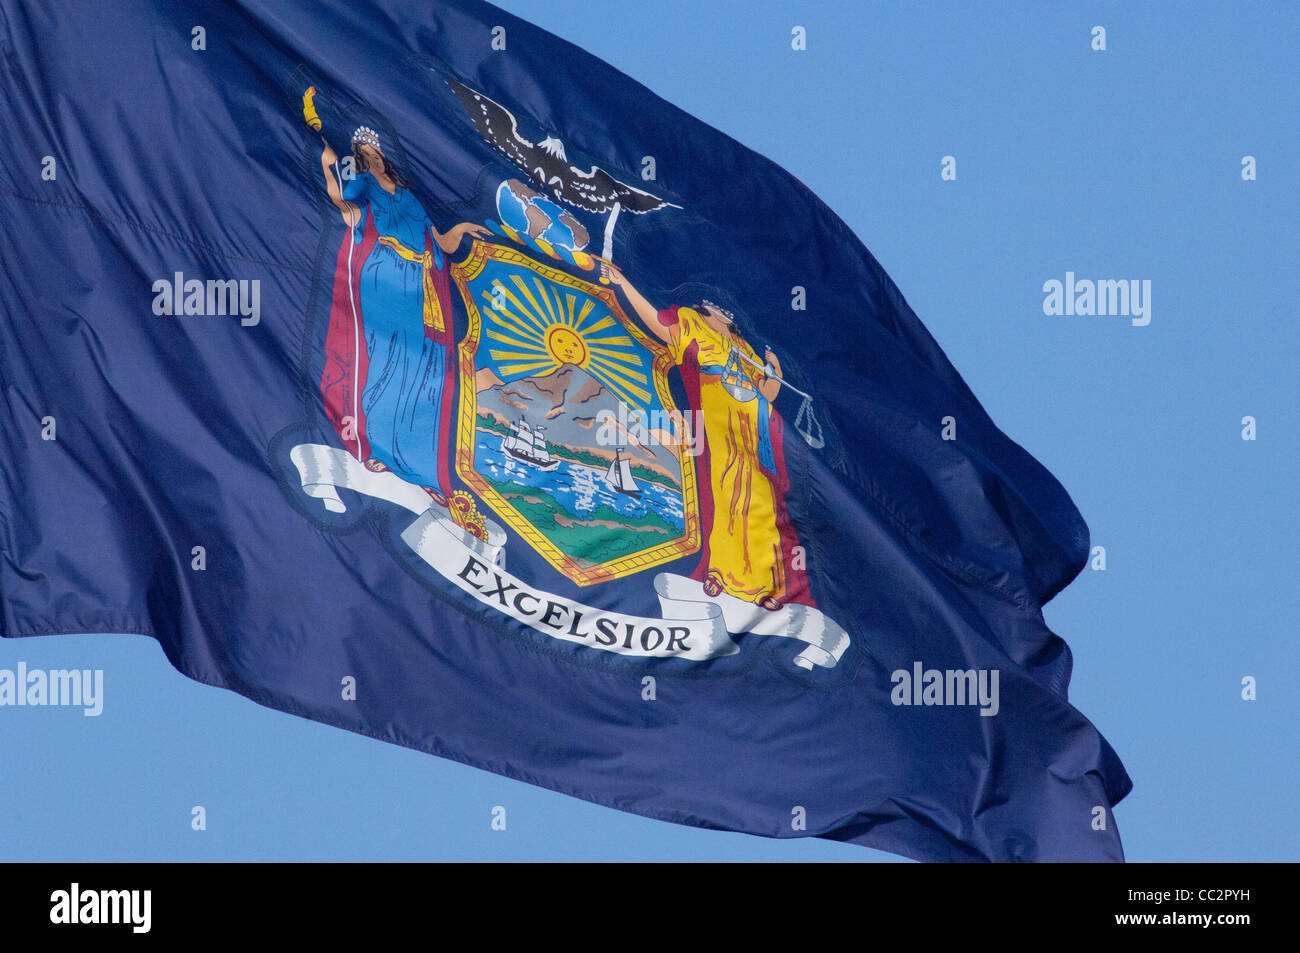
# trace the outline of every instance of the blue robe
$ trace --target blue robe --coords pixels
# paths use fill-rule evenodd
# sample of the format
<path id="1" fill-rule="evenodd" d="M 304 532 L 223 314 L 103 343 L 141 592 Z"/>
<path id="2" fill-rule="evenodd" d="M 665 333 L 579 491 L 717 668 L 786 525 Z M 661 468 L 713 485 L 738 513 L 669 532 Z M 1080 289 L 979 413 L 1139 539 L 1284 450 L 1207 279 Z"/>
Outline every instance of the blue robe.
<path id="1" fill-rule="evenodd" d="M 371 455 L 407 481 L 426 487 L 439 488 L 439 459 L 444 436 L 440 431 L 445 378 L 447 371 L 447 346 L 427 336 L 424 323 L 424 265 L 419 261 L 409 261 L 381 241 L 376 243 L 360 269 L 358 290 L 368 366 L 361 400 Z M 425 231 L 434 228 L 417 198 L 401 186 L 391 196 L 369 172 L 348 181 L 342 194 L 363 212 L 352 234 L 359 249 L 369 215 L 381 240 L 386 236 L 420 255 L 426 248 Z M 436 242 L 433 246 L 434 268 L 446 267 Z"/>

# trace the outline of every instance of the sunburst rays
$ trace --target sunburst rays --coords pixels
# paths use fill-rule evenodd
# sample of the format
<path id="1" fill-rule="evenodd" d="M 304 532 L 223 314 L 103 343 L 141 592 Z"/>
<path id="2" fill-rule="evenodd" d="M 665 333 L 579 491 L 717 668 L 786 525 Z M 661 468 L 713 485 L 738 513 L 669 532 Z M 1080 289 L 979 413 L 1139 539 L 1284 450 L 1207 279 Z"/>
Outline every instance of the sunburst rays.
<path id="1" fill-rule="evenodd" d="M 489 356 L 496 365 L 496 372 L 504 381 L 550 373 L 571 362 L 593 375 L 630 407 L 647 407 L 655 403 L 648 357 L 601 301 L 549 284 L 535 275 L 510 274 L 493 280 L 480 294 Z"/>

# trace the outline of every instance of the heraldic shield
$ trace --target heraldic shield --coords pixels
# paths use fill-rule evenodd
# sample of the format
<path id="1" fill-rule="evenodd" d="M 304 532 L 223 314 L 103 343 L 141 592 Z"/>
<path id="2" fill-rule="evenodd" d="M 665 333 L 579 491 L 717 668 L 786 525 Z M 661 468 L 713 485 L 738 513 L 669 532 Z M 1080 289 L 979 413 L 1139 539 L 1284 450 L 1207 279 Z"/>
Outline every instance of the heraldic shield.
<path id="1" fill-rule="evenodd" d="M 589 282 L 535 259 L 522 250 L 479 240 L 452 273 L 469 315 L 469 330 L 460 344 L 461 398 L 456 463 L 459 475 L 498 517 L 553 566 L 580 586 L 634 574 L 699 550 L 700 522 L 691 421 L 674 403 L 665 374 L 671 362 L 667 351 L 626 317 L 612 289 Z"/>

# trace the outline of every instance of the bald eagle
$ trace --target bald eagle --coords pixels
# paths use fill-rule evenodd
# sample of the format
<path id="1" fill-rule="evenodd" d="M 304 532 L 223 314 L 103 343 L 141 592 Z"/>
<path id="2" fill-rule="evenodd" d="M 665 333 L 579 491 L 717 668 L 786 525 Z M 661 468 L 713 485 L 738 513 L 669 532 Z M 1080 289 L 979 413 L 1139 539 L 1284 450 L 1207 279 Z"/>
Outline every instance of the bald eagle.
<path id="1" fill-rule="evenodd" d="M 540 190 L 548 192 L 558 200 L 592 213 L 610 213 L 620 209 L 642 214 L 666 207 L 678 207 L 656 196 L 616 179 L 604 170 L 594 165 L 585 172 L 569 164 L 562 141 L 550 135 L 537 145 L 520 135 L 515 117 L 509 110 L 485 95 L 448 77 L 447 82 L 472 120 L 476 129 L 484 139 L 537 183 Z"/>

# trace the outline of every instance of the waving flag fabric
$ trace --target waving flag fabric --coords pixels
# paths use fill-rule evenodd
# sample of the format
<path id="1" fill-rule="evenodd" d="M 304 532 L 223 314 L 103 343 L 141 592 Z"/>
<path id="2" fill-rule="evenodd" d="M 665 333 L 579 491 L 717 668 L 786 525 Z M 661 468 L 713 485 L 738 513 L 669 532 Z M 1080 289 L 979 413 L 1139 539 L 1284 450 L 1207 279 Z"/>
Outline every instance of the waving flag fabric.
<path id="1" fill-rule="evenodd" d="M 22 3 L 0 3 L 3 249 L 0 452 L 0 593 L 5 637 L 78 632 L 147 632 L 183 674 L 277 708 L 651 818 L 775 837 L 825 836 L 931 860 L 1123 859 L 1110 809 L 1131 787 L 1114 751 L 1067 699 L 1071 652 L 1044 624 L 1041 607 L 1081 570 L 1090 544 L 1086 525 L 1058 481 L 996 427 L 879 265 L 837 217 L 791 175 L 580 50 L 484 3 L 464 2 Z"/>

